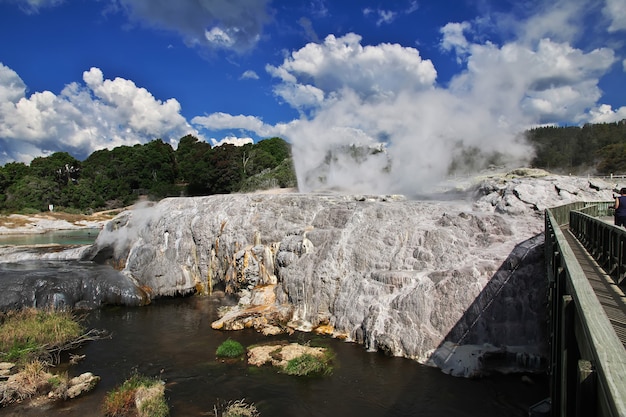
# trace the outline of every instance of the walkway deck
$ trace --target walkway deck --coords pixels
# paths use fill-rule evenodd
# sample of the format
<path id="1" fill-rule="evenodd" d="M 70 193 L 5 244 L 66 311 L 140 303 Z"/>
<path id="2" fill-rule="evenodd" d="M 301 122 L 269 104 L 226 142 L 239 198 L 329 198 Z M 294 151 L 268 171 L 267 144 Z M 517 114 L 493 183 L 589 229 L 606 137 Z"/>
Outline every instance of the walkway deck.
<path id="1" fill-rule="evenodd" d="M 623 292 L 589 254 L 583 246 L 567 228 L 563 227 L 563 232 L 582 269 L 587 277 L 617 334 L 623 346 L 626 348 L 626 298 Z"/>

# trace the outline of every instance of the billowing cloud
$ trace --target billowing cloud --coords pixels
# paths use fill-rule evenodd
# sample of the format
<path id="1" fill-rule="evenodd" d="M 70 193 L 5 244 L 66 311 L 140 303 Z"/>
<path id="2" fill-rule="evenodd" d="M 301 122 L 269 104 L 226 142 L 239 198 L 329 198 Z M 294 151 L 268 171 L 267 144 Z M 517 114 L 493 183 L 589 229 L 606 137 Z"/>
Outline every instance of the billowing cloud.
<path id="1" fill-rule="evenodd" d="M 589 121 L 592 123 L 611 123 L 620 121 L 626 119 L 626 106 L 623 106 L 615 110 L 612 109 L 612 106 L 605 104 L 591 110 L 590 113 L 591 116 Z"/>
<path id="2" fill-rule="evenodd" d="M 5 152 L 0 157 L 2 163 L 13 160 L 28 162 L 35 157 L 58 151 L 66 151 L 82 159 L 98 149 L 148 142 L 158 138 L 176 145 L 178 139 L 188 133 L 198 136 L 198 132 L 189 125 L 180 113 L 180 104 L 174 99 L 161 101 L 154 98 L 146 89 L 138 87 L 131 81 L 120 78 L 112 80 L 104 79 L 101 69 L 93 68 L 83 73 L 84 85 L 77 83 L 68 84 L 58 96 L 49 91 L 37 92 L 27 97 L 24 83 L 12 69 L 0 64 L 0 143 Z"/>
<path id="3" fill-rule="evenodd" d="M 381 44 L 377 46 L 361 46 L 361 36 L 351 33 L 338 38 L 333 35 L 327 36 L 323 44 L 310 43 L 299 50 L 294 52 L 278 67 L 268 65 L 267 70 L 273 76 L 280 79 L 281 83 L 275 88 L 275 93 L 294 107 L 303 110 L 319 107 L 325 102 L 340 96 L 343 89 L 350 89 L 363 98 L 382 99 L 394 95 L 399 91 L 422 91 L 432 87 L 436 78 L 436 72 L 431 61 L 422 59 L 416 49 L 395 44 Z"/>
<path id="4" fill-rule="evenodd" d="M 192 1 L 173 2 L 163 1 L 141 0 L 116 0 L 117 4 L 134 20 L 144 25 L 148 25 L 178 32 L 186 40 L 187 44 L 219 49 L 227 49 L 242 52 L 248 50 L 256 45 L 259 40 L 264 25 L 271 21 L 267 8 L 271 0 Z"/>
<path id="5" fill-rule="evenodd" d="M 615 60 L 613 51 L 606 48 L 595 49 L 586 53 L 565 43 L 556 43 L 548 39 L 541 39 L 534 48 L 518 43 L 509 43 L 499 47 L 491 43 L 470 45 L 470 55 L 467 60 L 467 71 L 454 78 L 449 89 L 457 96 L 463 95 L 495 113 L 514 119 L 517 112 L 531 123 L 541 123 L 556 122 L 563 120 L 580 121 L 587 117 L 586 111 L 594 105 L 601 95 L 598 85 L 600 76 L 607 72 Z"/>
<path id="6" fill-rule="evenodd" d="M 436 69 L 431 61 L 422 59 L 416 49 L 393 44 L 361 45 L 361 37 L 353 33 L 340 37 L 329 35 L 322 44 L 309 44 L 294 52 L 279 66 L 267 66 L 268 73 L 280 80 L 274 93 L 308 116 L 285 126 L 285 135 L 292 143 L 299 184 L 304 191 L 320 188 L 335 188 L 374 192 L 397 192 L 411 194 L 422 191 L 446 175 L 451 164 L 465 153 L 477 150 L 485 155 L 500 153 L 499 163 L 525 164 L 533 153 L 518 134 L 541 122 L 604 120 L 619 116 L 623 110 L 597 105 L 602 93 L 598 86 L 599 80 L 616 61 L 614 51 L 608 48 L 579 49 L 574 46 L 582 2 L 555 2 L 552 8 L 543 8 L 541 16 L 533 16 L 507 29 L 516 33 L 517 37 L 501 43 L 470 37 L 475 33 L 472 22 L 451 23 L 442 29 L 442 49 L 451 52 L 464 69 L 450 80 L 448 86 L 436 85 Z M 381 142 L 385 144 L 386 152 L 379 152 Z M 359 149 L 370 149 L 366 156 Z"/>

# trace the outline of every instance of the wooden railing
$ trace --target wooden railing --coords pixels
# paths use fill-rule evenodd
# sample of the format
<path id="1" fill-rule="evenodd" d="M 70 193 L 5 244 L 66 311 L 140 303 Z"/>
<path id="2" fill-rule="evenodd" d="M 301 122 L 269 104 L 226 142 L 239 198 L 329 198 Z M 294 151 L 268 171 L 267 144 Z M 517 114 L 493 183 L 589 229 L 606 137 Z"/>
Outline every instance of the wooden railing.
<path id="1" fill-rule="evenodd" d="M 552 416 L 595 416 L 626 417 L 626 352 L 560 228 L 563 224 L 580 222 L 575 214 L 571 216 L 575 219 L 570 223 L 570 212 L 577 211 L 581 215 L 580 228 L 587 228 L 589 239 L 604 250 L 604 245 L 596 242 L 603 239 L 604 234 L 592 235 L 589 216 L 580 211 L 594 212 L 604 216 L 611 203 L 604 202 L 591 209 L 590 204 L 579 203 L 548 209 L 545 214 L 545 243 L 547 274 L 549 282 L 551 349 L 551 398 Z M 605 223 L 612 228 L 616 227 Z"/>
<path id="2" fill-rule="evenodd" d="M 582 211 L 572 211 L 570 215 L 569 228 L 576 237 L 583 245 L 587 251 L 607 273 L 613 280 L 618 285 L 622 283 L 626 274 L 626 229 L 610 224 L 597 218 L 598 217 L 597 210 L 588 210 L 589 215 Z"/>

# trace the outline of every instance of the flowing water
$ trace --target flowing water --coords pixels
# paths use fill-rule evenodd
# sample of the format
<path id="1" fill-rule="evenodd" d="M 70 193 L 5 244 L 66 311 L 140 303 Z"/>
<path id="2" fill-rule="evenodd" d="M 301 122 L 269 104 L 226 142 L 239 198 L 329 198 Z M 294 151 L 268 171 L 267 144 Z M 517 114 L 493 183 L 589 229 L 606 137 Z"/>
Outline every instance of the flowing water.
<path id="1" fill-rule="evenodd" d="M 421 416 L 446 417 L 477 416 L 527 416 L 529 407 L 548 396 L 547 378 L 533 375 L 523 379 L 521 375 L 497 376 L 474 380 L 451 377 L 434 368 L 421 365 L 409 359 L 388 357 L 378 353 L 367 352 L 362 346 L 308 333 L 266 337 L 252 330 L 229 332 L 213 330 L 210 324 L 218 318 L 217 307 L 229 300 L 217 295 L 209 297 L 196 296 L 172 299 L 161 299 L 146 307 L 107 307 L 88 313 L 85 324 L 90 328 L 104 329 L 111 333 L 111 338 L 90 342 L 74 353 L 87 355 L 84 360 L 68 369 L 70 377 L 90 371 L 102 378 L 95 390 L 77 399 L 32 409 L 28 404 L 1 409 L 0 413 L 8 417 L 63 416 L 102 416 L 101 407 L 106 394 L 135 372 L 150 377 L 157 377 L 165 381 L 166 394 L 172 417 L 211 416 L 215 404 L 242 399 L 255 404 L 262 417 L 301 416 L 355 416 L 362 417 Z M 215 355 L 216 348 L 229 337 L 247 346 L 281 340 L 328 347 L 335 352 L 334 371 L 330 376 L 311 378 L 288 376 L 270 367 L 251 367 L 243 360 L 231 362 L 218 359 Z"/>

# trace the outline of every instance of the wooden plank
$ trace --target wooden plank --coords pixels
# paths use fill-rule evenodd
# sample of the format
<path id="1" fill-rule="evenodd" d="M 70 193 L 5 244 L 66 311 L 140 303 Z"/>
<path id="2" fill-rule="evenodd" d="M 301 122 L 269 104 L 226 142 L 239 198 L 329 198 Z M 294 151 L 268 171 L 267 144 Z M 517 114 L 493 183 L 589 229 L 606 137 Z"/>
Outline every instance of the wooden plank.
<path id="1" fill-rule="evenodd" d="M 565 231 L 564 235 L 584 273 L 588 280 L 596 296 L 607 316 L 624 348 L 626 348 L 626 334 L 623 330 L 626 325 L 626 307 L 624 294 L 619 287 L 613 283 L 611 278 L 606 273 L 588 253 L 582 245 L 571 232 Z"/>

